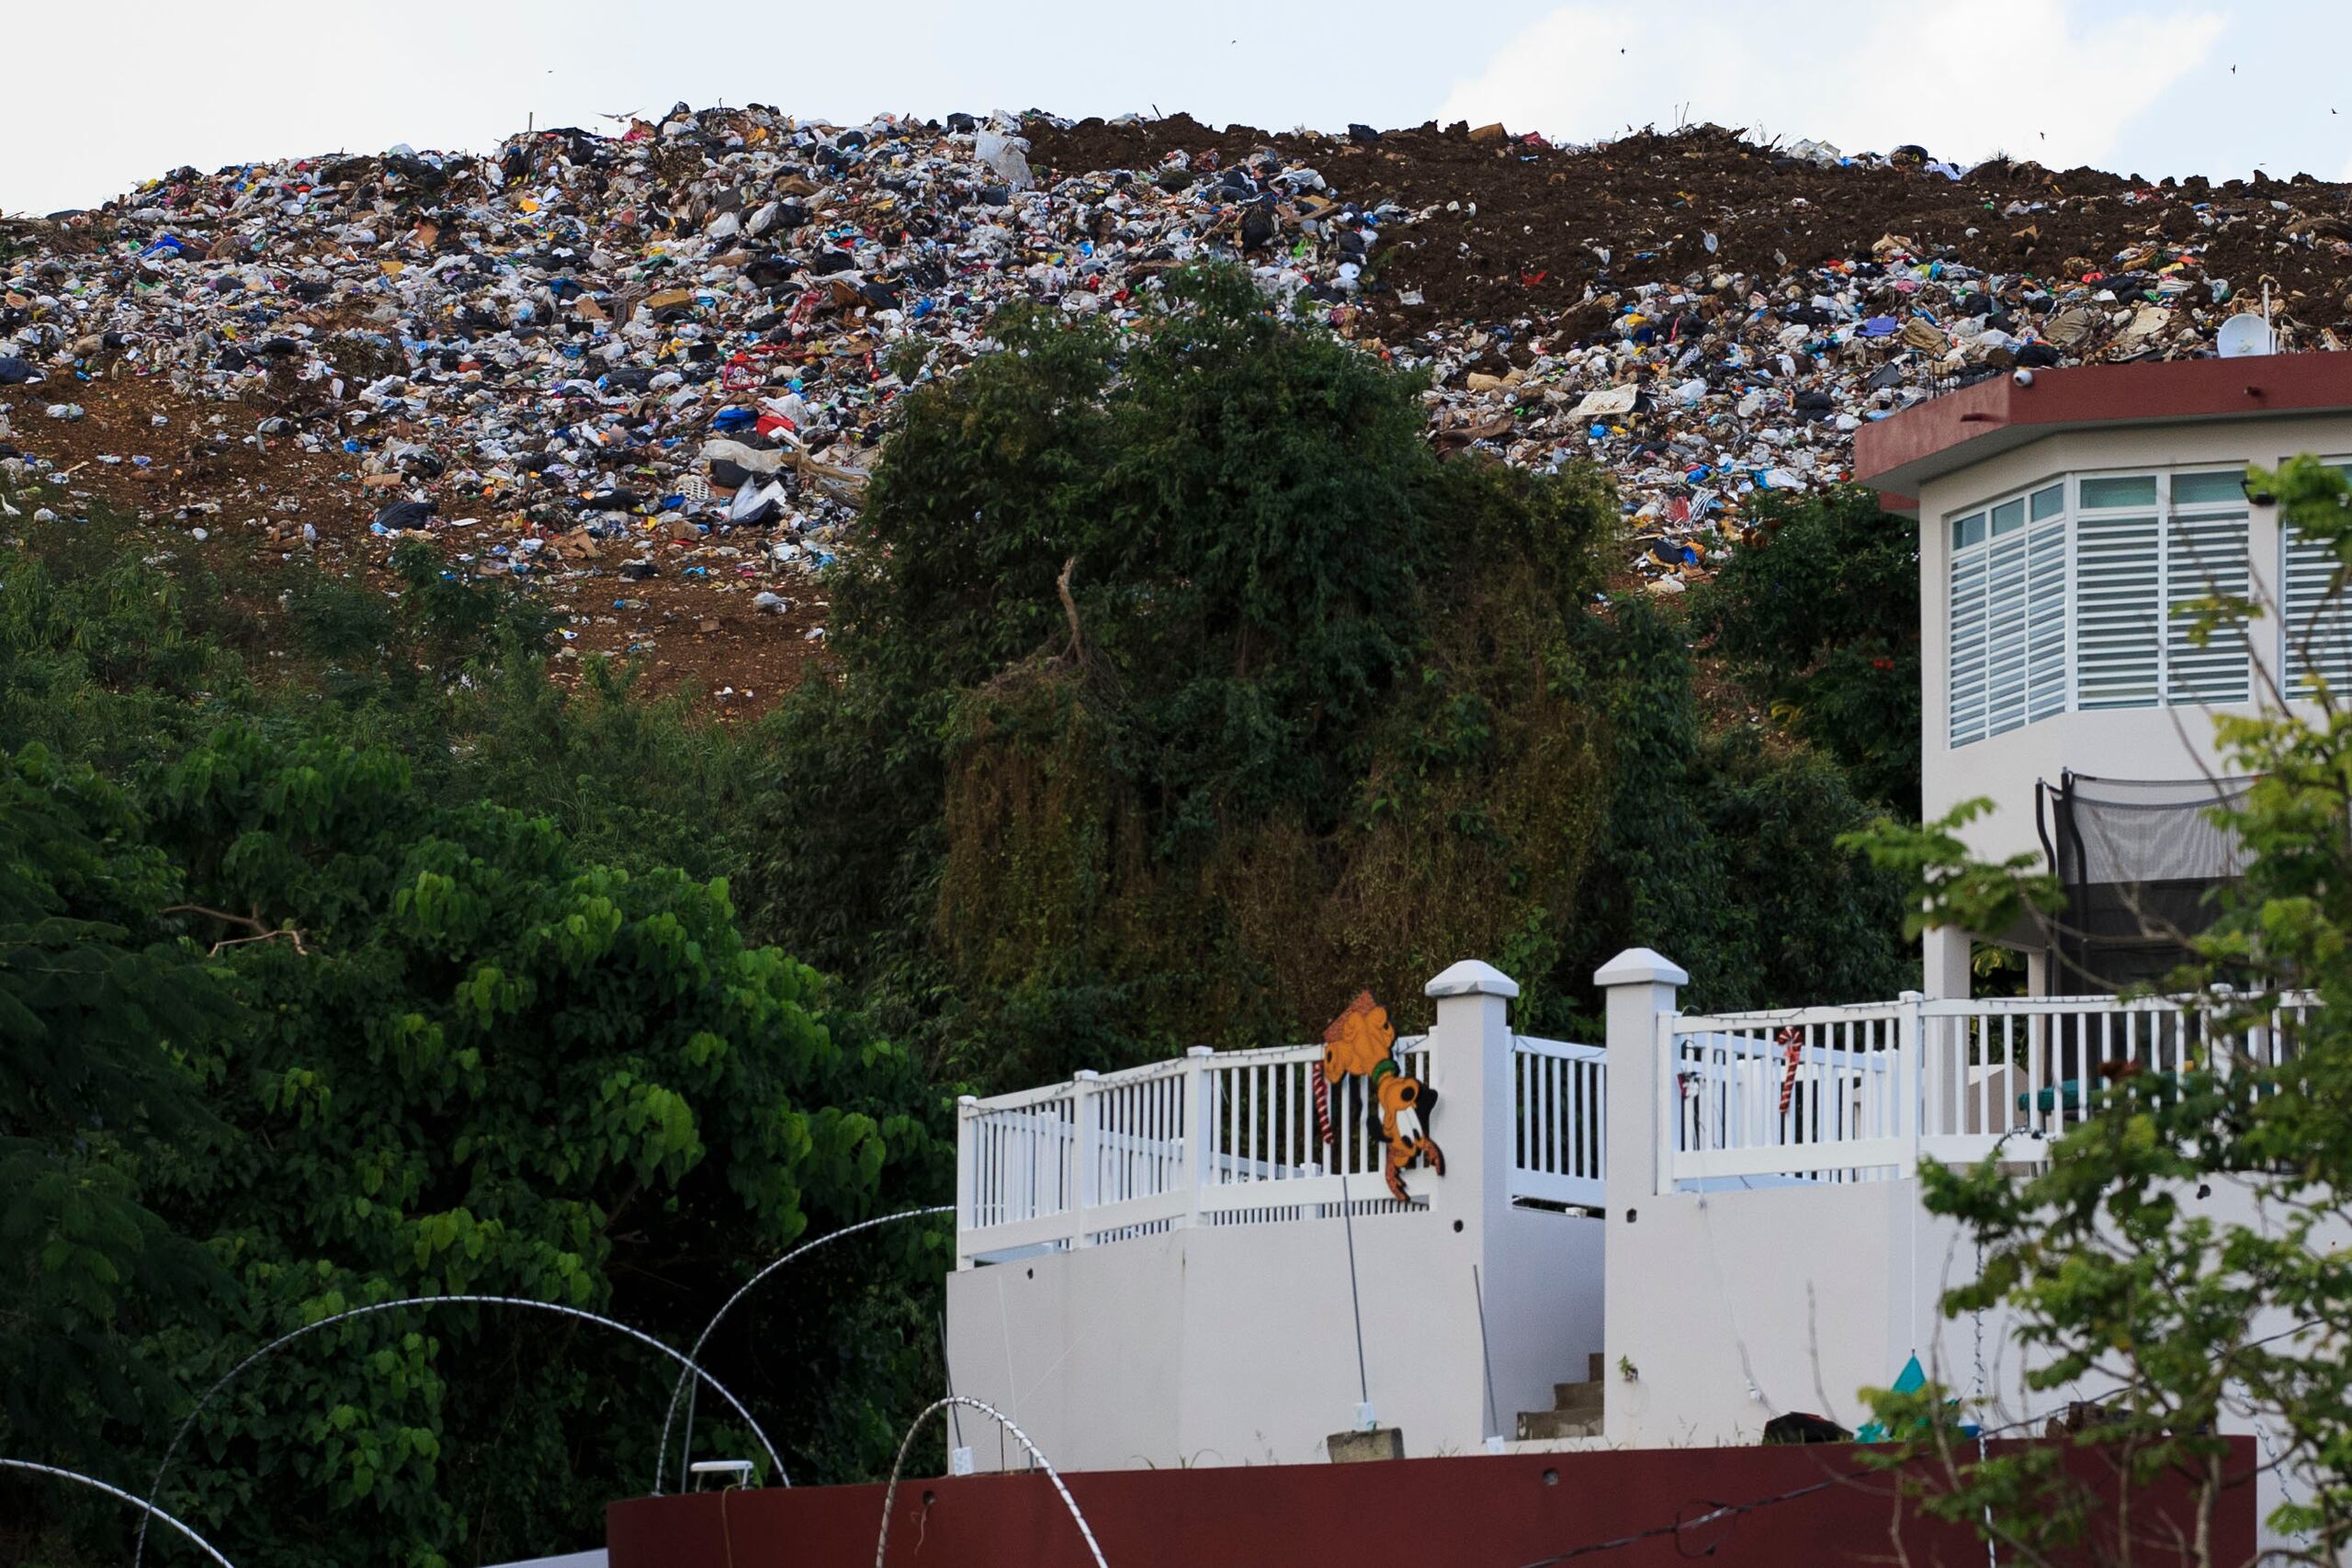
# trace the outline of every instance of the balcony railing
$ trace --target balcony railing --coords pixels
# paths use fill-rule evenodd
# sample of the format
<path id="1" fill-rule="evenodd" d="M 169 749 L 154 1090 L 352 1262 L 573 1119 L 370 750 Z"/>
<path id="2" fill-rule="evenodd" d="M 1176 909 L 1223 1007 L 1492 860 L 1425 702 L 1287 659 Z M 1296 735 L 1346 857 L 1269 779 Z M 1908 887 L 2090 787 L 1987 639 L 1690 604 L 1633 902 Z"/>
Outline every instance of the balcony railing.
<path id="1" fill-rule="evenodd" d="M 958 1140 L 958 1265 L 1091 1246 L 1180 1228 L 1406 1213 L 1384 1180 L 1385 1148 L 1362 1080 L 1348 1079 L 1329 1092 L 1334 1143 L 1321 1143 L 1312 1090 L 1323 1047 L 1308 1044 L 1221 1053 L 1197 1047 L 1183 1057 L 1112 1074 L 1081 1073 L 1067 1083 L 961 1103 Z M 1512 1042 L 1510 1196 L 1548 1205 L 1598 1207 L 1603 1200 L 1605 1051 L 1595 1046 L 1518 1036 Z M 1433 1064 L 1427 1037 L 1400 1039 L 1396 1056 L 1405 1072 L 1430 1082 Z M 1445 1124 L 1476 1110 L 1444 1103 L 1431 1131 L 1442 1143 Z M 1431 1174 L 1417 1168 L 1405 1176 L 1417 1199 L 1426 1193 Z"/>
<path id="2" fill-rule="evenodd" d="M 2223 1043 L 2213 1035 L 2214 998 L 2071 997 L 1940 1001 L 1910 997 L 1893 1002 L 1713 1016 L 1658 1015 L 1661 1173 L 1668 1184 L 1745 1185 L 1877 1179 L 1914 1174 L 1922 1156 L 1959 1165 L 1995 1156 L 2024 1163 L 2044 1158 L 2047 1144 L 2081 1122 L 2108 1082 L 2134 1072 L 2176 1076 L 2206 1060 L 2274 1064 L 2290 1058 L 2312 999 L 2288 998 L 2259 1028 Z"/>

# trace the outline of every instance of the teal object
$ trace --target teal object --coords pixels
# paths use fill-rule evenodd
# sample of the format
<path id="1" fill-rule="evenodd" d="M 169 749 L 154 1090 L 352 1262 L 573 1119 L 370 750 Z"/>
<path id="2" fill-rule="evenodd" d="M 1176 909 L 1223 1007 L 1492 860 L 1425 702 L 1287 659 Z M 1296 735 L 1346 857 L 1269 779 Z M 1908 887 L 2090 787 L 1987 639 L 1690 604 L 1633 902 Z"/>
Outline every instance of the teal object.
<path id="1" fill-rule="evenodd" d="M 2020 1111 L 2027 1110 L 2030 1097 L 2033 1102 L 2033 1109 L 2043 1113 L 2051 1113 L 2059 1109 L 2059 1099 L 2063 1094 L 2065 1111 L 2080 1112 L 2088 1110 L 2089 1094 L 2080 1079 L 2070 1078 L 2058 1085 L 2046 1087 L 2036 1092 L 2019 1092 L 2015 1102 Z M 2177 1089 L 2182 1076 L 2169 1071 L 2154 1075 L 2157 1082 L 2168 1089 Z"/>
<path id="2" fill-rule="evenodd" d="M 2059 1107 L 2059 1096 L 2064 1095 L 2065 1110 L 2081 1111 L 2085 1107 L 2085 1098 L 2081 1080 L 2070 1078 L 2058 1085 L 2046 1087 L 2037 1092 L 2022 1091 L 2017 1095 L 2017 1107 L 2021 1111 L 2027 1110 L 2029 1099 L 2033 1101 L 2031 1109 L 2042 1113 L 2053 1113 Z"/>
<path id="3" fill-rule="evenodd" d="M 1924 1370 L 1915 1352 L 1909 1358 L 1892 1386 L 1891 1393 L 1908 1393 L 1917 1392 L 1927 1384 Z M 1868 1444 L 1887 1441 L 1889 1435 L 1885 1427 L 1880 1423 L 1874 1421 L 1864 1424 L 1856 1434 L 1856 1442 Z"/>

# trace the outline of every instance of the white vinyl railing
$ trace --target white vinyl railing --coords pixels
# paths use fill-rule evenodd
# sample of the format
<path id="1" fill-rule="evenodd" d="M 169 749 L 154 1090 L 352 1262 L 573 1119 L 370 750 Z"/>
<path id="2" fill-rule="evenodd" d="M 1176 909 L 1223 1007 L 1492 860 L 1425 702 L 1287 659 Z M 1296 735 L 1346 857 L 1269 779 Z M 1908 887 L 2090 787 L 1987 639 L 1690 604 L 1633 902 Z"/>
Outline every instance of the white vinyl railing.
<path id="1" fill-rule="evenodd" d="M 1513 1041 L 1514 1143 L 1510 1196 L 1565 1205 L 1602 1208 L 1606 1143 L 1605 1048 L 1522 1036 Z"/>
<path id="2" fill-rule="evenodd" d="M 1387 1189 L 1376 1105 L 1362 1079 L 1347 1079 L 1329 1092 L 1333 1144 L 1322 1144 L 1313 1094 L 1323 1047 L 1312 1044 L 1222 1053 L 1196 1047 L 1182 1058 L 1112 1074 L 1080 1073 L 1069 1083 L 960 1103 L 957 1218 L 959 1267 L 1047 1250 L 1089 1247 L 1182 1227 L 1406 1213 Z M 1515 1134 L 1510 1194 L 1555 1205 L 1601 1204 L 1605 1052 L 1598 1047 L 1520 1037 L 1511 1055 Z M 1403 1070 L 1430 1082 L 1430 1053 L 1425 1036 L 1398 1041 Z M 1431 1135 L 1443 1146 L 1447 1123 L 1476 1108 L 1442 1103 L 1432 1120 Z M 1427 1194 L 1431 1173 L 1416 1168 L 1405 1177 L 1418 1197 Z"/>
<path id="3" fill-rule="evenodd" d="M 2082 1122 L 2109 1081 L 2137 1073 L 2177 1075 L 2211 1058 L 2213 1009 L 2226 998 L 2076 997 L 1930 1001 L 1912 996 L 1896 1002 L 1707 1017 L 1660 1015 L 1660 1137 L 1669 1182 L 1717 1186 L 1876 1179 L 1914 1174 L 1922 1156 L 1960 1165 L 1996 1156 L 2023 1163 L 2045 1157 L 2046 1144 Z M 2275 1010 L 2265 1026 L 2228 1041 L 2222 1059 L 2286 1060 L 2312 1002 L 2294 997 Z"/>

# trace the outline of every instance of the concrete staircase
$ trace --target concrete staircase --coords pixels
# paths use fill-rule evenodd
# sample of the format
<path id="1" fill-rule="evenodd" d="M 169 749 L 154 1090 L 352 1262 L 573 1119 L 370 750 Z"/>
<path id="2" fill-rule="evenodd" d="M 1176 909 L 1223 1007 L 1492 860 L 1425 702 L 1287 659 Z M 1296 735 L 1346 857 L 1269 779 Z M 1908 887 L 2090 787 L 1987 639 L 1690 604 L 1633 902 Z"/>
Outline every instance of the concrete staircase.
<path id="1" fill-rule="evenodd" d="M 1549 1410 L 1520 1413 L 1517 1417 L 1517 1438 L 1521 1441 L 1530 1441 L 1600 1436 L 1602 1428 L 1604 1395 L 1603 1356 L 1595 1352 L 1589 1355 L 1587 1382 L 1555 1383 L 1555 1407 Z"/>

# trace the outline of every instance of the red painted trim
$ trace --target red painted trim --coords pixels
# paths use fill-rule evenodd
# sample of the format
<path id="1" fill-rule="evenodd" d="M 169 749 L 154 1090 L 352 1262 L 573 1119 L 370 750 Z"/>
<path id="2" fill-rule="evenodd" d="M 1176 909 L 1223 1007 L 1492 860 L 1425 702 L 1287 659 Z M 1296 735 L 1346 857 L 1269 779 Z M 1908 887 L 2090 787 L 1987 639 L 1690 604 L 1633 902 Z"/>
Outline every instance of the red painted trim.
<path id="1" fill-rule="evenodd" d="M 1083 1473 L 1065 1477 L 1113 1568 L 1378 1563 L 1512 1568 L 1572 1549 L 1663 1527 L 1666 1532 L 1605 1554 L 1606 1568 L 1679 1568 L 1703 1555 L 1719 1568 L 1807 1568 L 1888 1562 L 1896 1495 L 1892 1477 L 1864 1472 L 1860 1451 L 1838 1446 L 1464 1456 L 1351 1465 L 1255 1466 Z M 884 1495 L 880 1485 L 759 1490 L 631 1500 L 607 1508 L 609 1568 L 783 1568 L 872 1562 Z M 1092 1568 L 1076 1528 L 1042 1474 L 903 1481 L 890 1533 L 889 1568 Z M 2227 1474 L 2248 1479 L 2224 1492 L 2213 1543 L 2214 1562 L 2249 1562 L 2256 1545 L 2253 1439 L 2232 1438 Z M 2177 1519 L 2189 1540 L 2187 1486 L 2168 1477 L 2134 1502 L 2134 1561 L 2162 1568 L 2182 1561 L 2155 1547 Z M 1905 1513 L 1903 1551 L 1915 1564 L 1982 1562 L 1984 1549 L 1967 1529 Z M 1824 1490 L 1712 1523 L 1674 1529 L 1724 1505 L 1758 1501 L 1827 1480 Z M 2095 1452 L 2070 1450 L 2066 1464 L 2086 1479 L 2102 1473 Z"/>
<path id="2" fill-rule="evenodd" d="M 1996 376 L 1864 426 L 1856 434 L 1854 473 L 1862 484 L 1922 463 L 1926 471 L 1905 473 L 1907 482 L 1946 472 L 1969 461 L 1963 448 L 1994 434 L 2030 428 L 2036 435 L 2101 425 L 2352 411 L 2352 355 L 2306 354 L 2235 358 L 2105 365 L 2034 371 L 2030 386 L 2019 386 L 2009 375 Z"/>

